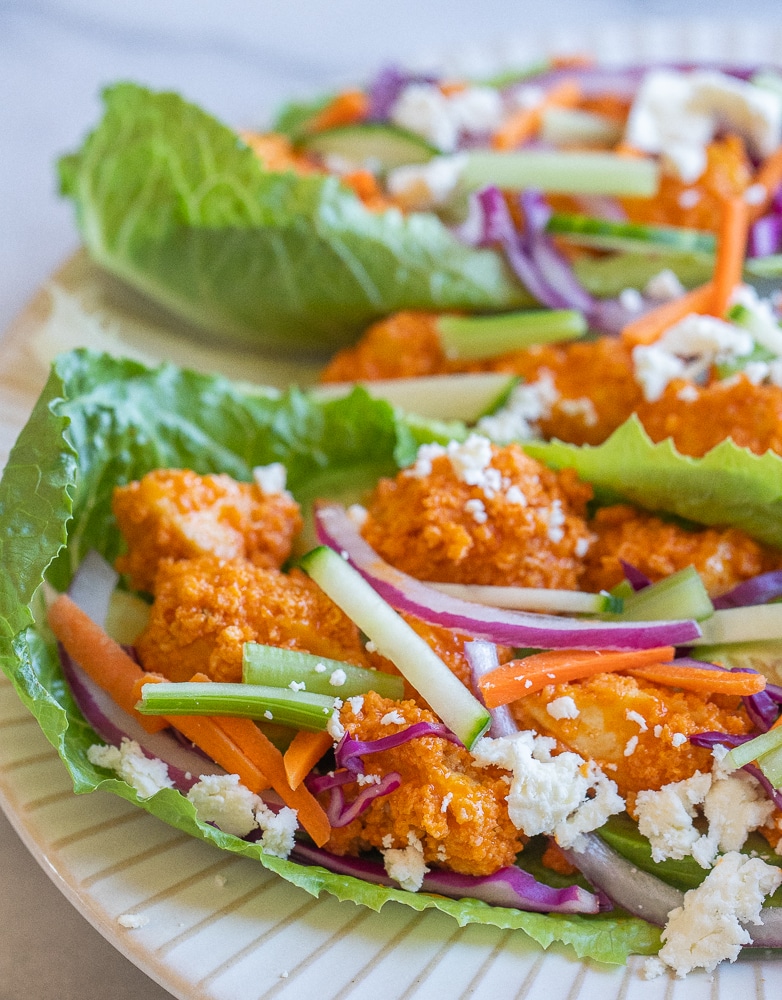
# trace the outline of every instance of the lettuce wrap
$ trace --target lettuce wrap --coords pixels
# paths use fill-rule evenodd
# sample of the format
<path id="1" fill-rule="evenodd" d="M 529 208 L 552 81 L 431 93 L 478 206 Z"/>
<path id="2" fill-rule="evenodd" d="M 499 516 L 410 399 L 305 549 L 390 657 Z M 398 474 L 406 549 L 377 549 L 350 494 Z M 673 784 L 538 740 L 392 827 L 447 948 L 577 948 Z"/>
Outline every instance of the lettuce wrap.
<path id="1" fill-rule="evenodd" d="M 3 668 L 69 771 L 77 794 L 103 789 L 133 801 L 169 824 L 222 848 L 252 858 L 314 896 L 324 891 L 378 910 L 390 900 L 421 910 L 436 907 L 463 924 L 474 922 L 521 930 L 545 948 L 556 940 L 570 945 L 578 956 L 621 965 L 631 953 L 652 954 L 659 947 L 659 928 L 617 911 L 590 917 L 537 914 L 493 906 L 471 899 L 458 900 L 388 888 L 264 854 L 262 848 L 199 821 L 189 800 L 168 788 L 143 801 L 125 781 L 108 777 L 88 761 L 87 750 L 98 738 L 80 714 L 64 682 L 56 650 L 41 617 L 42 580 L 64 590 L 85 553 L 94 548 L 112 561 L 121 545 L 110 507 L 112 489 L 158 467 L 189 467 L 200 473 L 221 471 L 248 481 L 253 467 L 281 461 L 288 469 L 288 486 L 306 512 L 315 497 L 327 496 L 349 501 L 412 460 L 421 441 L 444 439 L 444 428 L 405 416 L 359 389 L 342 399 L 319 402 L 293 388 L 285 394 L 241 391 L 223 378 L 199 375 L 167 365 L 152 370 L 136 362 L 80 350 L 57 358 L 46 386 L 12 452 L 0 485 L 0 659 Z M 668 483 L 669 501 L 689 495 L 687 510 L 716 517 L 735 512 L 748 494 L 760 497 L 770 512 L 778 507 L 782 481 L 782 460 L 777 455 L 750 462 L 741 450 L 725 445 L 720 463 L 682 458 L 670 449 L 661 449 L 655 464 L 658 496 Z M 642 448 L 617 464 L 612 442 L 589 451 L 589 473 L 618 494 L 643 472 L 647 458 Z M 640 841 L 630 830 L 619 839 Z M 448 425 L 447 437 L 460 429 Z"/>

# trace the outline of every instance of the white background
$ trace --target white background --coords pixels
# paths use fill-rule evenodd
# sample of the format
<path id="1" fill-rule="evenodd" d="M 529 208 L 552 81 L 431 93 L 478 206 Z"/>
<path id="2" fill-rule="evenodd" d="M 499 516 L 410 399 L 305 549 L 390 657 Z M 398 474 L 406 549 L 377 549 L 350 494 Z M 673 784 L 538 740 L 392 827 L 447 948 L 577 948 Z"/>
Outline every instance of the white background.
<path id="1" fill-rule="evenodd" d="M 633 0 L 481 0 L 480 4 L 459 0 L 282 0 L 270 4 L 264 0 L 28 0 L 0 2 L 0 330 L 4 329 L 45 278 L 79 244 L 69 206 L 56 196 L 55 157 L 75 147 L 98 117 L 100 87 L 120 78 L 176 89 L 236 125 L 260 125 L 284 96 L 305 96 L 335 83 L 364 79 L 386 61 L 423 61 L 432 53 L 508 47 L 531 29 L 551 28 L 558 46 L 578 49 L 578 29 L 586 23 L 674 18 L 701 21 L 707 18 L 782 22 L 781 0 Z M 4 817 L 0 816 L 0 1000 L 106 1000 L 156 1000 L 170 996 L 118 954 L 68 904 L 29 855 Z"/>

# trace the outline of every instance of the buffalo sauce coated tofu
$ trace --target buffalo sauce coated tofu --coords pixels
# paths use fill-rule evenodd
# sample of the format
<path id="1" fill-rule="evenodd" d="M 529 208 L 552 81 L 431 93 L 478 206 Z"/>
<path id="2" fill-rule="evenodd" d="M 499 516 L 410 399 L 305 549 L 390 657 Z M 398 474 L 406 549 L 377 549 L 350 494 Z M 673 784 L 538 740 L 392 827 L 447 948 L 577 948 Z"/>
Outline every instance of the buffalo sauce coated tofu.
<path id="1" fill-rule="evenodd" d="M 407 847 L 411 833 L 420 841 L 425 863 L 467 874 L 486 875 L 513 863 L 525 840 L 509 819 L 506 799 L 509 788 L 506 772 L 494 767 L 477 768 L 466 748 L 440 737 L 425 736 L 391 749 L 364 755 L 366 774 L 362 785 L 344 786 L 348 803 L 368 784 L 396 771 L 403 781 L 392 794 L 379 797 L 346 827 L 334 828 L 326 848 L 340 855 L 354 855 L 370 849 L 387 850 Z M 421 721 L 438 722 L 437 717 L 410 701 L 396 702 L 373 693 L 347 700 L 340 711 L 340 722 L 356 740 L 372 740 L 388 736 Z"/>
<path id="2" fill-rule="evenodd" d="M 585 558 L 586 567 L 581 582 L 583 589 L 597 591 L 611 589 L 624 578 L 620 559 L 643 571 L 653 582 L 691 565 L 698 571 L 709 594 L 713 597 L 722 594 L 741 582 L 762 573 L 782 567 L 782 554 L 779 550 L 760 544 L 738 528 L 687 528 L 627 505 L 617 505 L 600 509 L 588 524 L 596 537 Z"/>
<path id="3" fill-rule="evenodd" d="M 596 761 L 627 799 L 630 812 L 636 792 L 692 777 L 696 770 L 710 772 L 713 761 L 710 750 L 692 745 L 688 736 L 710 730 L 743 735 L 753 729 L 739 699 L 713 698 L 645 682 L 621 674 L 603 673 L 582 681 L 547 686 L 538 692 L 513 703 L 512 710 L 521 728 L 533 728 L 556 739 L 566 747 Z"/>
<path id="4" fill-rule="evenodd" d="M 223 560 L 210 555 L 190 560 L 162 560 L 156 579 L 149 623 L 135 644 L 145 670 L 158 672 L 175 681 L 186 681 L 199 671 L 218 681 L 240 682 L 242 675 L 242 644 L 251 641 L 305 651 L 316 655 L 367 666 L 367 659 L 357 628 L 314 582 L 298 570 L 288 574 L 257 566 L 243 559 Z"/>
<path id="5" fill-rule="evenodd" d="M 286 491 L 265 492 L 257 482 L 243 484 L 224 474 L 200 476 L 190 470 L 160 469 L 149 473 L 140 480 L 114 489 L 112 508 L 129 551 L 117 560 L 117 571 L 128 575 L 133 588 L 152 592 L 158 564 L 162 559 L 192 558 L 208 554 L 224 559 L 244 558 L 258 566 L 277 569 L 289 558 L 293 540 L 303 526 L 298 504 Z"/>
<path id="6" fill-rule="evenodd" d="M 361 534 L 386 561 L 418 579 L 457 583 L 496 584 L 575 589 L 579 580 L 583 556 L 592 539 L 583 517 L 592 487 L 579 481 L 571 469 L 556 473 L 526 455 L 517 444 L 499 448 L 475 434 L 462 445 L 423 446 L 415 464 L 392 479 L 381 480 L 369 502 Z"/>

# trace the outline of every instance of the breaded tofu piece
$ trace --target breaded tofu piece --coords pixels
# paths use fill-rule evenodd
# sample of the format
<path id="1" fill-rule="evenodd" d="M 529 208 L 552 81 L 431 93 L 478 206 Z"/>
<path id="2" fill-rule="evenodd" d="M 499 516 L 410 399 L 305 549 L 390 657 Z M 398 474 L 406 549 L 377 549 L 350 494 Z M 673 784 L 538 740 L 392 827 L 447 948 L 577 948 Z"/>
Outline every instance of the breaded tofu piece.
<path id="1" fill-rule="evenodd" d="M 203 672 L 216 681 L 240 682 L 242 674 L 242 645 L 250 641 L 299 650 L 364 666 L 368 665 L 357 627 L 307 576 L 296 570 L 289 574 L 257 566 L 243 559 L 223 560 L 210 555 L 190 560 L 164 560 L 160 563 L 148 625 L 135 643 L 144 669 L 158 672 L 175 681 L 188 681 L 195 672 Z"/>
<path id="2" fill-rule="evenodd" d="M 505 800 L 509 789 L 506 772 L 496 767 L 478 768 L 466 748 L 436 736 L 412 740 L 396 748 L 364 756 L 366 774 L 381 777 L 396 771 L 403 781 L 395 791 L 374 800 L 366 811 L 345 827 L 334 828 L 326 848 L 340 855 L 355 855 L 372 848 L 380 850 L 406 848 L 411 834 L 421 841 L 425 863 L 466 874 L 486 875 L 513 863 L 525 840 L 511 822 Z M 346 701 L 339 714 L 344 728 L 357 740 L 372 740 L 388 736 L 420 721 L 439 722 L 436 716 L 409 701 L 395 702 L 372 693 Z M 346 800 L 351 801 L 364 785 L 344 785 Z"/>
<path id="3" fill-rule="evenodd" d="M 630 348 L 615 337 L 604 337 L 589 341 L 536 346 L 481 361 L 460 361 L 447 357 L 440 342 L 434 314 L 408 311 L 394 314 L 370 326 L 356 345 L 338 352 L 320 375 L 323 382 L 408 378 L 462 372 L 498 372 L 518 375 L 530 384 L 544 378 L 552 383 L 554 400 L 549 411 L 538 422 L 542 436 L 579 444 L 602 442 L 630 415 L 643 399 L 641 387 L 635 378 Z"/>
<path id="4" fill-rule="evenodd" d="M 690 530 L 628 505 L 617 505 L 599 509 L 588 524 L 596 537 L 586 556 L 581 585 L 587 591 L 609 590 L 624 578 L 620 559 L 639 569 L 652 580 L 656 581 L 690 565 L 700 573 L 707 591 L 713 597 L 726 592 L 739 583 L 756 575 L 782 566 L 782 552 L 757 542 L 739 529 L 709 527 Z"/>
<path id="5" fill-rule="evenodd" d="M 555 738 L 567 747 L 596 762 L 617 784 L 620 794 L 627 799 L 630 813 L 636 792 L 688 778 L 697 770 L 710 771 L 712 762 L 711 750 L 691 745 L 688 738 L 691 734 L 707 731 L 747 734 L 753 728 L 739 699 L 712 698 L 650 683 L 617 673 L 603 673 L 581 681 L 547 686 L 535 694 L 512 703 L 512 711 L 521 728 L 532 728 Z"/>
<path id="6" fill-rule="evenodd" d="M 224 559 L 244 558 L 259 566 L 279 568 L 290 555 L 293 540 L 303 525 L 298 503 L 285 491 L 265 492 L 257 482 L 241 483 L 224 474 L 200 475 L 184 469 L 159 469 L 149 473 L 140 480 L 115 488 L 111 507 L 128 548 L 127 554 L 119 557 L 116 564 L 118 571 L 129 576 L 131 587 L 152 592 L 158 564 L 162 559 L 186 559 L 208 554 Z"/>
<path id="7" fill-rule="evenodd" d="M 658 400 L 639 404 L 638 416 L 650 437 L 656 442 L 670 437 L 681 453 L 696 457 L 702 456 L 726 438 L 756 454 L 762 454 L 769 450 L 782 455 L 782 386 L 754 384 L 742 373 L 735 377 L 701 386 L 679 379 L 670 382 Z"/>
<path id="8" fill-rule="evenodd" d="M 415 464 L 392 479 L 381 479 L 368 504 L 368 513 L 361 530 L 364 538 L 386 561 L 418 579 L 446 582 L 526 586 L 576 589 L 582 568 L 582 560 L 592 538 L 583 518 L 592 487 L 579 481 L 571 469 L 554 472 L 528 456 L 515 444 L 500 448 L 475 434 L 462 445 L 423 446 Z"/>

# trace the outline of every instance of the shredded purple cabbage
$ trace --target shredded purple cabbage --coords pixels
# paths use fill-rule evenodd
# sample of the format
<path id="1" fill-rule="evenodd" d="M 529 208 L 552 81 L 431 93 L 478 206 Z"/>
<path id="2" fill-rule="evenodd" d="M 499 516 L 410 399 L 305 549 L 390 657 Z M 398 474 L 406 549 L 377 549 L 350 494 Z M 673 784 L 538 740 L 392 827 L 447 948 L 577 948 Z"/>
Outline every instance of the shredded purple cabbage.
<path id="1" fill-rule="evenodd" d="M 532 875 L 514 866 L 508 866 L 489 876 L 472 876 L 436 869 L 424 875 L 422 890 L 455 899 L 472 898 L 494 905 L 532 912 L 553 913 L 596 913 L 611 906 L 604 894 L 597 895 L 578 886 L 554 888 L 537 881 Z M 298 843 L 294 847 L 290 858 L 300 863 L 319 865 L 334 873 L 358 878 L 364 881 L 396 888 L 397 883 L 388 876 L 382 864 L 368 859 L 335 855 L 307 844 Z"/>
<path id="2" fill-rule="evenodd" d="M 372 81 L 367 89 L 369 104 L 367 120 L 374 122 L 382 122 L 388 120 L 392 109 L 404 88 L 412 83 L 436 83 L 436 77 L 427 75 L 413 74 L 402 69 L 395 65 L 388 65 L 380 70 Z"/>
<path id="3" fill-rule="evenodd" d="M 388 772 L 380 781 L 365 785 L 353 801 L 346 803 L 341 785 L 332 786 L 330 801 L 326 811 L 331 826 L 335 828 L 347 826 L 367 809 L 378 798 L 389 794 L 398 788 L 402 782 L 401 776 L 396 772 Z"/>
<path id="4" fill-rule="evenodd" d="M 413 739 L 432 736 L 442 738 L 454 743 L 461 745 L 456 735 L 441 723 L 421 721 L 389 735 L 375 740 L 361 741 L 354 739 L 347 731 L 335 749 L 335 761 L 338 768 L 344 768 L 354 774 L 361 774 L 365 771 L 362 756 L 395 748 Z"/>

